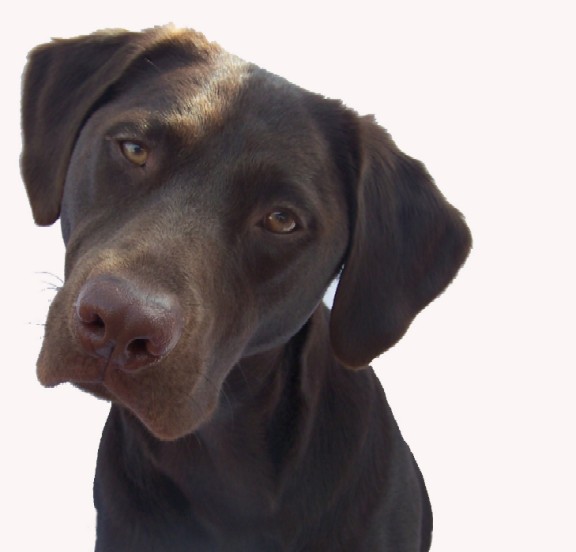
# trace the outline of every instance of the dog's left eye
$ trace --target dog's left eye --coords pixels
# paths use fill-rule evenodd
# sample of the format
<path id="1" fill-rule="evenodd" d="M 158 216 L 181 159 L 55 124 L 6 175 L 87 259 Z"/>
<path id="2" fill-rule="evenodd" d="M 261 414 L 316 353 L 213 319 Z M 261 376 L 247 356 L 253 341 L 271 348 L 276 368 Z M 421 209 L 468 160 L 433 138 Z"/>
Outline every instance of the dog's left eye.
<path id="1" fill-rule="evenodd" d="M 278 209 L 266 215 L 262 222 L 263 227 L 270 232 L 277 234 L 286 234 L 291 233 L 298 229 L 299 224 L 295 215 L 291 211 Z"/>
<path id="2" fill-rule="evenodd" d="M 125 158 L 133 164 L 142 167 L 146 164 L 149 154 L 148 150 L 145 146 L 140 143 L 133 141 L 128 140 L 119 142 L 119 146 L 122 153 Z"/>

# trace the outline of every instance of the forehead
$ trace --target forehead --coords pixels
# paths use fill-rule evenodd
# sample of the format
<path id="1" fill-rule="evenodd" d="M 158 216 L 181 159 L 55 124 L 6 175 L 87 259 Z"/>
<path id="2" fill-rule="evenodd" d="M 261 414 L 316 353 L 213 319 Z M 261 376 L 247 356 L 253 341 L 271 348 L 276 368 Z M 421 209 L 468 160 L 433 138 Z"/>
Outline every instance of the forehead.
<path id="1" fill-rule="evenodd" d="M 208 145 L 212 148 L 236 148 L 255 155 L 264 155 L 271 150 L 282 150 L 284 157 L 318 155 L 325 149 L 319 128 L 309 109 L 309 101 L 313 95 L 283 79 L 223 51 L 218 50 L 206 59 L 189 60 L 168 51 L 156 56 L 147 56 L 126 74 L 114 90 L 113 121 L 117 125 L 128 124 L 147 133 L 156 133 L 176 139 L 181 146 L 191 150 L 197 150 Z"/>

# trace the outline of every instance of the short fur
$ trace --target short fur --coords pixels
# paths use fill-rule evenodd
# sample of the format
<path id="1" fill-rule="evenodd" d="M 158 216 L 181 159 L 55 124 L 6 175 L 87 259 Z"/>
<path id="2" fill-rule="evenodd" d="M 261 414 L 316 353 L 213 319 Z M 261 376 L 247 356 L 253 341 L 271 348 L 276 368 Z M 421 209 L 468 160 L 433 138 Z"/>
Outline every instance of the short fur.
<path id="1" fill-rule="evenodd" d="M 31 52 L 24 79 L 22 171 L 36 223 L 51 224 L 60 217 L 67 249 L 65 280 L 50 309 L 38 367 L 39 380 L 48 387 L 68 382 L 113 403 L 99 451 L 94 491 L 97 513 L 97 552 L 191 551 L 412 552 L 429 550 L 432 527 L 430 507 L 421 474 L 398 429 L 377 378 L 368 364 L 400 339 L 417 313 L 444 290 L 468 255 L 471 237 L 462 217 L 441 195 L 422 164 L 404 155 L 372 118 L 359 116 L 338 102 L 312 94 L 233 56 L 195 32 L 168 27 L 138 33 L 111 31 L 49 43 Z M 321 302 L 327 286 L 341 275 L 331 313 Z M 125 145 L 145 154 L 143 165 L 131 159 Z"/>

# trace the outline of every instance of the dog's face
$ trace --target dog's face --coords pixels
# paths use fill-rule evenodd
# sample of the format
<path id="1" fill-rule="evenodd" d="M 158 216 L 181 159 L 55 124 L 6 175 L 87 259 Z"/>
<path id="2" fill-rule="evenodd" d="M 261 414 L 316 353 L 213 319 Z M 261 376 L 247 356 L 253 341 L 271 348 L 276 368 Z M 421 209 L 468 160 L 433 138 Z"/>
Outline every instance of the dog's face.
<path id="1" fill-rule="evenodd" d="M 209 419 L 217 407 L 223 382 L 236 364 L 283 345 L 303 327 L 344 262 L 348 262 L 336 300 L 331 339 L 340 358 L 349 366 L 360 366 L 398 339 L 414 315 L 448 283 L 468 250 L 468 234 L 459 216 L 440 196 L 421 166 L 402 156 L 380 129 L 334 102 L 309 93 L 232 56 L 193 33 L 153 32 L 141 35 L 104 35 L 48 45 L 31 59 L 25 84 L 23 171 L 37 222 L 52 223 L 59 214 L 67 247 L 66 280 L 51 306 L 37 369 L 41 383 L 50 386 L 69 381 L 94 394 L 126 405 L 159 439 L 174 439 L 189 433 Z M 108 309 L 112 301 L 116 310 L 137 307 L 155 313 L 157 342 L 135 348 L 136 339 L 124 350 L 109 336 L 97 336 L 103 321 L 88 309 Z M 383 179 L 382 189 L 371 199 L 376 164 L 383 174 L 394 170 L 399 158 L 406 163 L 410 190 L 398 192 Z M 401 230 L 416 214 L 426 202 L 426 242 Z M 384 318 L 367 305 L 383 294 L 393 295 Z M 91 50 L 91 63 L 72 58 L 68 67 L 62 59 L 84 48 Z M 39 84 L 48 67 L 66 84 Z M 360 343 L 358 317 L 366 321 L 367 344 Z M 379 227 L 372 246 L 362 242 L 373 224 Z M 77 84 L 66 81 L 67 72 L 76 76 L 81 66 L 84 74 Z M 431 256 L 442 241 L 441 261 L 421 256 Z M 410 250 L 399 260 L 398 243 Z M 47 136 L 33 124 L 42 118 Z M 357 315 L 350 303 L 361 305 Z"/>
<path id="2" fill-rule="evenodd" d="M 170 438 L 184 434 L 207 419 L 217 404 L 222 381 L 239 360 L 284 343 L 300 329 L 317 305 L 342 261 L 348 234 L 344 184 L 333 161 L 329 143 L 318 123 L 309 114 L 306 93 L 231 57 L 221 56 L 216 64 L 179 66 L 167 53 L 141 65 L 117 86 L 112 99 L 93 113 L 83 127 L 73 151 L 64 188 L 61 216 L 67 247 L 65 284 L 52 305 L 39 366 L 40 381 L 48 386 L 69 380 L 100 396 L 116 400 L 130 408 L 158 437 Z M 86 282 L 113 276 L 156 294 L 172 294 L 180 307 L 183 334 L 169 354 L 141 370 L 123 370 L 107 355 L 89 355 L 78 336 L 76 308 Z"/>

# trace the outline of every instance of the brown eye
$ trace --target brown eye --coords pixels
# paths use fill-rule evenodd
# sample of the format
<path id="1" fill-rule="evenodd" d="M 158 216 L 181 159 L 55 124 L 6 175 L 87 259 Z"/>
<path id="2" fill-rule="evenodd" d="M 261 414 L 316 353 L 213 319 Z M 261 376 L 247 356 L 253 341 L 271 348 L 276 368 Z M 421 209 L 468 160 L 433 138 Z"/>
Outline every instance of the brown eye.
<path id="1" fill-rule="evenodd" d="M 263 223 L 264 228 L 272 233 L 281 234 L 287 234 L 297 230 L 298 224 L 295 215 L 289 211 L 285 210 L 277 210 L 270 213 L 264 218 Z"/>
<path id="2" fill-rule="evenodd" d="M 131 141 L 121 141 L 119 144 L 122 153 L 126 159 L 135 165 L 142 167 L 147 163 L 149 153 L 147 149 L 141 144 L 137 142 Z"/>

